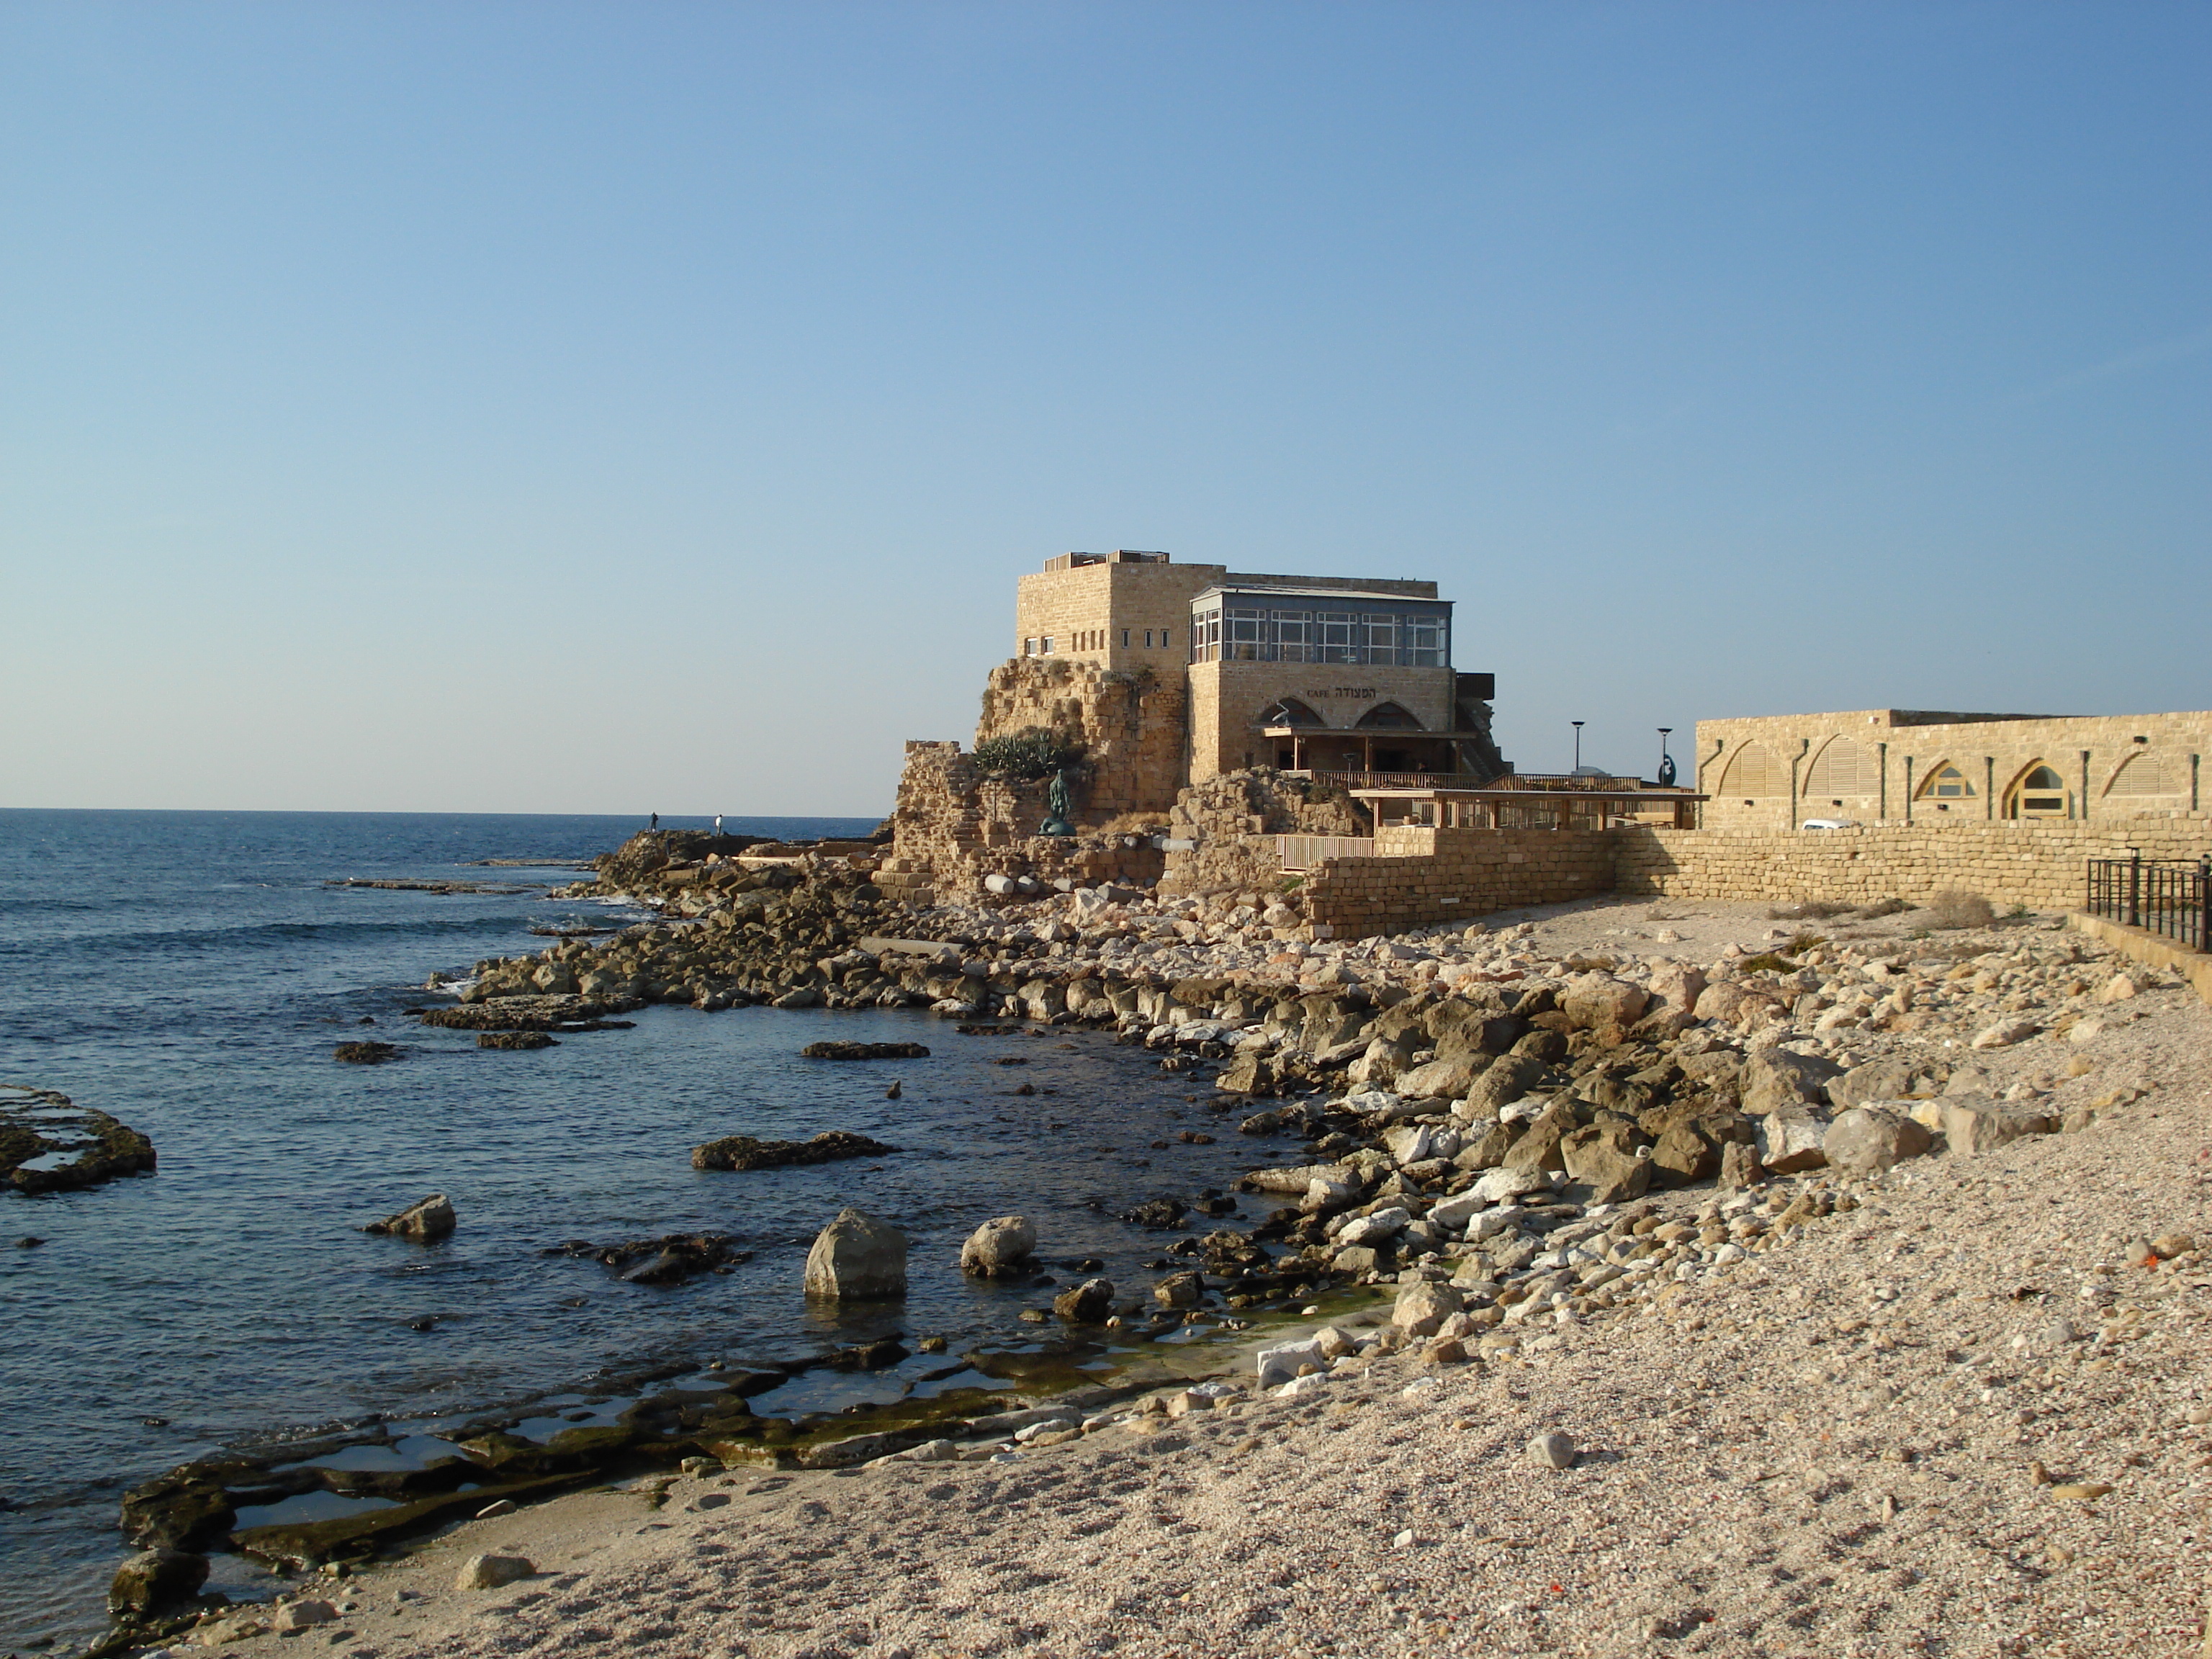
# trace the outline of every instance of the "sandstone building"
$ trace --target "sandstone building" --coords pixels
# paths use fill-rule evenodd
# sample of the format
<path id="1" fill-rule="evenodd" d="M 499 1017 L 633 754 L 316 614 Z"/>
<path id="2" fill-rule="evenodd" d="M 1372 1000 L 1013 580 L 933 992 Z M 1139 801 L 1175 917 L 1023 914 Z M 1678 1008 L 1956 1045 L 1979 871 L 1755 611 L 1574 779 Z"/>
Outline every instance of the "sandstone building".
<path id="1" fill-rule="evenodd" d="M 1064 846 L 1035 837 L 1045 815 L 1043 781 L 986 775 L 957 743 L 911 743 L 893 821 L 896 851 L 887 872 L 894 886 L 969 888 L 984 875 L 1020 870 L 1050 875 L 1157 877 L 1166 851 L 1191 836 L 1193 811 L 1229 811 L 1241 833 L 1364 834 L 1367 820 L 1346 791 L 1382 780 L 1484 781 L 1510 771 L 1491 738 L 1492 675 L 1461 672 L 1453 665 L 1453 606 L 1432 581 L 1242 574 L 1218 564 L 1178 564 L 1164 552 L 1061 555 L 1018 583 L 1015 651 L 989 674 L 975 743 L 1043 727 L 1082 746 L 1073 819 L 1085 835 Z M 1217 797 L 1203 787 L 1249 771 L 1255 780 Z"/>
<path id="2" fill-rule="evenodd" d="M 1067 553 L 1018 582 L 1017 664 L 1064 659 L 1182 684 L 1184 770 L 1176 787 L 1257 765 L 1297 772 L 1440 775 L 1486 779 L 1506 769 L 1490 738 L 1491 674 L 1458 672 L 1452 665 L 1452 606 L 1432 581 L 1240 574 L 1217 564 L 1176 564 L 1167 554 L 1121 550 L 1110 554 Z"/>
<path id="3" fill-rule="evenodd" d="M 1704 824 L 1715 829 L 1791 829 L 1808 819 L 1936 825 L 1994 822 L 2097 821 L 2192 815 L 2201 811 L 2200 757 L 2212 744 L 2212 712 L 2065 718 L 1884 709 L 1830 714 L 1703 720 L 1697 726 L 1697 787 L 1709 796 Z"/>

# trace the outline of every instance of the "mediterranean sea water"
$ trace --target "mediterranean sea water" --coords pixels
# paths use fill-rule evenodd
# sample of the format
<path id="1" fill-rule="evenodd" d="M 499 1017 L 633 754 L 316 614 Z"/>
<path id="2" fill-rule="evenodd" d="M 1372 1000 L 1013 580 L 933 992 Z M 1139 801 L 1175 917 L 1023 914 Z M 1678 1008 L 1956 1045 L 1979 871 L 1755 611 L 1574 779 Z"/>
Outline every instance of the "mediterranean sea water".
<path id="1" fill-rule="evenodd" d="M 954 1345 L 1020 1340 L 1039 1293 L 965 1280 L 956 1268 L 960 1240 L 981 1219 L 1017 1210 L 1037 1221 L 1046 1258 L 1101 1257 L 1117 1282 L 1139 1281 L 1164 1242 L 1113 1218 L 1135 1200 L 1226 1184 L 1253 1161 L 1251 1145 L 1182 1145 L 1174 1132 L 1212 1119 L 1153 1058 L 1088 1031 L 965 1038 L 921 1011 L 640 1010 L 634 1030 L 567 1035 L 551 1049 L 498 1052 L 405 1018 L 427 975 L 549 944 L 530 927 L 623 924 L 645 913 L 545 896 L 578 870 L 479 865 L 501 858 L 588 860 L 642 827 L 635 819 L 572 817 L 0 811 L 0 1080 L 59 1091 L 151 1136 L 160 1173 L 46 1198 L 0 1194 L 0 1650 L 74 1644 L 100 1630 L 104 1585 L 125 1548 L 114 1521 L 124 1489 L 190 1458 L 394 1417 L 415 1420 L 518 1408 L 641 1367 L 793 1358 L 888 1332 L 945 1334 Z M 900 1224 L 914 1242 L 907 1303 L 842 1321 L 807 1310 L 799 1272 L 811 1235 L 848 1202 Z M 735 1234 L 756 1255 L 732 1273 L 665 1289 L 622 1284 L 596 1263 L 542 1253 L 568 1239 L 605 1243 L 706 1230 Z M 890 1158 L 744 1176 L 694 1172 L 690 1148 L 730 1133 L 800 1139 L 832 1127 L 863 1132 L 902 1149 Z M 362 1234 L 361 1226 L 434 1190 L 451 1195 L 461 1220 L 452 1239 L 428 1248 Z M 925 1042 L 933 1058 L 888 1065 L 805 1061 L 798 1049 L 823 1037 Z M 827 1372 L 791 1385 L 798 1409 L 836 1405 L 835 1389 L 897 1390 L 900 1378 Z M 732 818 L 732 832 L 795 837 L 866 833 L 865 821 Z M 347 878 L 460 880 L 526 891 L 452 894 L 331 885 Z M 360 1036 L 398 1043 L 404 1057 L 375 1067 L 335 1063 L 333 1046 Z"/>

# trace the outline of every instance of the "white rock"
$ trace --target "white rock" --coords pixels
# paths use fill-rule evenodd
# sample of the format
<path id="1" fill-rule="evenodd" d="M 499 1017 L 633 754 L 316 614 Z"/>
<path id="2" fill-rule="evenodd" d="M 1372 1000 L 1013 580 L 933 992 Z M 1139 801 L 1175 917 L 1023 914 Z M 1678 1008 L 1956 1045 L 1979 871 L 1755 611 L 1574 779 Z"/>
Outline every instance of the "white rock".
<path id="1" fill-rule="evenodd" d="M 1275 1396 L 1284 1398 L 1296 1398 L 1320 1391 L 1330 1382 L 1329 1374 L 1324 1371 L 1293 1378 L 1273 1390 Z"/>
<path id="2" fill-rule="evenodd" d="M 1409 1212 L 1401 1207 L 1393 1206 L 1353 1219 L 1337 1237 L 1336 1243 L 1341 1246 L 1371 1244 L 1389 1240 L 1405 1230 L 1413 1218 Z"/>
<path id="3" fill-rule="evenodd" d="M 274 1629 L 280 1634 L 300 1631 L 335 1622 L 340 1616 L 335 1604 L 325 1600 L 302 1600 L 284 1604 L 278 1607 L 272 1622 Z"/>
<path id="4" fill-rule="evenodd" d="M 1471 1190 L 1441 1200 L 1430 1208 L 1427 1218 L 1435 1227 L 1455 1232 L 1464 1228 L 1480 1212 L 1487 1207 L 1489 1201 Z"/>
<path id="5" fill-rule="evenodd" d="M 1028 1443 L 1045 1435 L 1073 1429 L 1078 1426 L 1077 1421 L 1073 1416 L 1054 1418 L 1028 1425 L 1015 1431 L 1013 1437 L 1019 1443 Z"/>
<path id="6" fill-rule="evenodd" d="M 1545 1173 L 1539 1170 L 1499 1168 L 1486 1172 L 1469 1190 L 1492 1204 L 1500 1204 L 1508 1200 L 1548 1190 L 1551 1183 Z"/>
<path id="7" fill-rule="evenodd" d="M 1261 1388 L 1297 1377 L 1302 1368 L 1310 1365 L 1319 1371 L 1326 1370 L 1328 1363 L 1321 1338 L 1313 1336 L 1298 1341 L 1279 1344 L 1259 1350 L 1255 1357 L 1257 1382 Z"/>

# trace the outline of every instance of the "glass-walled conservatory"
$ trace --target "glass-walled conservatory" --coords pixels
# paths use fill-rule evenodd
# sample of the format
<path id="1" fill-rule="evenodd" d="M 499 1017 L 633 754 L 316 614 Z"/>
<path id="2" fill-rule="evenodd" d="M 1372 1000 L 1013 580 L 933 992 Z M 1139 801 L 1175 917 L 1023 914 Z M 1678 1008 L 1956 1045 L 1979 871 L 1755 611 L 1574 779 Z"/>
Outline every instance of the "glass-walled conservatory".
<path id="1" fill-rule="evenodd" d="M 1343 591 L 1214 590 L 1201 592 L 1192 603 L 1190 661 L 1252 661 L 1443 667 L 1450 662 L 1451 602 L 1408 599 L 1397 595 Z"/>

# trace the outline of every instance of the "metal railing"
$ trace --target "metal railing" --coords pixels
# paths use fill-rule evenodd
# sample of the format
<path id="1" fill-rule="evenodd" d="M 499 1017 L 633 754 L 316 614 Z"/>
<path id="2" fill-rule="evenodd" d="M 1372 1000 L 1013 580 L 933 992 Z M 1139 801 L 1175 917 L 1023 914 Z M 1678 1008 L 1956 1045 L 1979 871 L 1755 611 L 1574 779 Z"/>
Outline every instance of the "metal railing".
<path id="1" fill-rule="evenodd" d="M 1282 835 L 1279 836 L 1282 869 L 1287 872 L 1310 870 L 1326 859 L 1373 856 L 1375 844 L 1372 837 Z"/>
<path id="2" fill-rule="evenodd" d="M 2085 910 L 2092 915 L 2142 928 L 2203 952 L 2212 938 L 2212 857 L 2194 863 L 2146 860 L 2137 854 L 2125 859 L 2087 860 Z"/>

